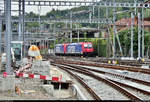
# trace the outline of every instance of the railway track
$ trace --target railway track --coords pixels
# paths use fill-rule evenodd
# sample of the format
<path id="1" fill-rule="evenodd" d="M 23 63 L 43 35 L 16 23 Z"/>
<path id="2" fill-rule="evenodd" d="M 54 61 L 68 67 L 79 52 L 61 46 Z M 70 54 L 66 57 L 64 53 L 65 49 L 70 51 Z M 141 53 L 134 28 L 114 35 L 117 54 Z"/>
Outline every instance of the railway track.
<path id="1" fill-rule="evenodd" d="M 112 87 L 117 90 L 123 95 L 124 95 L 130 99 L 133 100 L 142 100 L 142 99 L 133 94 L 124 88 L 120 86 L 115 83 L 114 82 L 102 77 L 98 76 L 94 74 L 89 71 L 85 70 L 81 69 L 83 70 L 79 69 L 78 69 L 71 67 L 72 68 L 63 65 L 53 64 L 54 65 L 55 65 L 62 69 L 66 69 L 74 71 L 82 74 L 87 75 L 99 81 L 101 81 Z"/>
<path id="2" fill-rule="evenodd" d="M 101 100 L 101 99 L 89 86 L 83 81 L 82 80 L 80 77 L 74 74 L 70 71 L 66 69 L 61 67 L 61 68 L 67 72 L 80 82 L 90 94 L 93 98 L 93 99 L 97 100 Z"/>
<path id="3" fill-rule="evenodd" d="M 81 68 L 84 69 L 88 70 L 89 71 L 93 71 L 101 74 L 105 74 L 118 77 L 128 80 L 132 80 L 134 82 L 145 85 L 150 86 L 150 82 L 145 81 L 143 80 L 137 79 L 130 77 L 118 74 L 114 73 L 112 73 L 105 71 L 98 70 L 94 69 L 81 66 L 73 65 L 71 65 L 66 63 L 62 63 L 60 64 L 66 65 L 72 67 L 80 68 L 81 70 Z"/>
<path id="4" fill-rule="evenodd" d="M 119 70 L 117 69 L 122 70 L 127 70 L 133 72 L 137 72 L 147 74 L 147 75 L 150 74 L 150 69 L 144 69 L 137 67 L 121 66 L 112 65 L 102 64 L 92 62 L 76 61 L 69 60 L 67 59 L 68 60 L 60 59 L 62 60 L 57 59 L 57 60 L 54 59 L 50 61 L 54 62 L 58 64 L 61 64 L 66 65 L 70 67 L 76 67 L 77 70 L 77 66 L 74 66 L 70 64 L 79 65 L 77 64 L 84 66 L 82 65 L 87 66 L 104 67 L 108 69 L 114 69 Z M 150 98 L 146 98 L 144 97 L 149 97 L 150 95 L 150 91 L 146 91 L 140 88 L 136 87 L 134 87 L 130 85 L 120 82 L 116 81 L 117 80 L 112 80 L 108 78 L 105 79 L 110 80 L 108 81 L 112 82 L 121 87 L 121 88 L 128 89 L 127 91 L 132 95 L 127 96 L 127 95 L 129 95 L 123 92 L 123 94 L 125 94 L 125 95 L 131 99 L 133 99 L 137 96 L 138 99 L 137 100 L 145 99 L 149 99 Z M 123 76 L 118 74 L 107 72 L 97 70 L 93 69 L 86 68 L 86 70 L 82 70 L 84 69 L 83 68 L 85 69 L 85 66 L 84 68 L 83 66 L 81 70 L 87 72 L 87 69 L 89 71 L 93 71 L 98 73 L 105 74 L 113 76 L 121 77 L 125 79 L 126 80 L 130 80 L 130 81 L 145 85 L 150 86 L 150 82 L 149 82 L 142 80 L 134 78 L 129 77 L 127 76 Z M 84 72 L 79 72 L 82 73 Z M 112 86 L 114 87 L 113 84 Z M 130 90 L 129 92 L 128 90 Z M 133 94 L 131 93 L 135 93 Z M 122 67 L 124 68 L 121 68 Z"/>
<path id="5" fill-rule="evenodd" d="M 148 60 L 147 60 L 143 62 L 139 60 L 123 60 L 119 58 L 104 58 L 90 57 L 82 57 L 84 58 L 80 57 L 72 56 L 71 57 L 69 56 L 65 57 L 67 56 L 60 56 L 62 57 L 57 56 L 53 56 L 53 59 L 55 57 L 56 58 L 63 59 L 63 58 L 67 59 L 71 59 L 84 61 L 88 61 L 100 63 L 104 63 L 107 64 L 109 60 L 113 65 L 113 60 L 116 61 L 117 61 L 117 65 L 128 65 L 136 67 L 141 67 L 143 65 L 148 65 L 149 66 L 150 65 L 150 61 Z M 44 55 L 45 58 L 52 57 L 49 55 Z"/>
<path id="6" fill-rule="evenodd" d="M 65 63 L 63 63 L 63 65 L 70 66 L 70 67 L 74 67 L 81 70 L 83 69 L 89 71 L 93 71 L 101 74 L 115 76 L 120 77 L 125 79 L 123 80 L 128 80 L 134 82 L 135 82 L 142 85 L 142 84 L 148 86 L 146 87 L 150 87 L 150 82 L 145 81 L 141 80 L 126 76 L 123 76 L 119 74 L 116 74 L 104 71 L 97 70 L 93 69 L 80 66 L 73 65 L 69 65 Z M 129 87 L 138 91 L 144 94 L 149 95 L 150 95 L 150 91 L 143 90 L 139 88 L 128 85 L 117 81 L 111 80 L 112 81 L 122 86 Z"/>
<path id="7" fill-rule="evenodd" d="M 137 67 L 129 66 L 114 65 L 104 64 L 94 62 L 90 62 L 89 60 L 89 62 L 85 61 L 77 61 L 65 60 L 61 59 L 60 61 L 60 59 L 54 60 L 56 59 L 52 59 L 56 62 L 62 61 L 62 63 L 74 64 L 81 65 L 89 66 L 93 66 L 101 68 L 115 69 L 118 70 L 125 70 L 133 72 L 138 72 L 142 73 L 147 74 L 149 75 L 150 73 L 150 69 L 146 69 Z"/>

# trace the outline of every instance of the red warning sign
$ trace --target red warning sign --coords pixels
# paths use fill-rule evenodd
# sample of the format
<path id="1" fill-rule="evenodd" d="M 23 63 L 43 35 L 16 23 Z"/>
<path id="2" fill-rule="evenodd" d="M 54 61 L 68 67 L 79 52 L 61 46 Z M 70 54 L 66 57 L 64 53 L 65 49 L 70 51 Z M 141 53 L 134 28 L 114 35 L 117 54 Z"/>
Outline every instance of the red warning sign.
<path id="1" fill-rule="evenodd" d="M 52 77 L 52 81 L 58 81 L 60 79 L 57 77 Z"/>
<path id="2" fill-rule="evenodd" d="M 6 72 L 3 72 L 3 76 L 4 78 L 8 75 L 7 74 Z"/>

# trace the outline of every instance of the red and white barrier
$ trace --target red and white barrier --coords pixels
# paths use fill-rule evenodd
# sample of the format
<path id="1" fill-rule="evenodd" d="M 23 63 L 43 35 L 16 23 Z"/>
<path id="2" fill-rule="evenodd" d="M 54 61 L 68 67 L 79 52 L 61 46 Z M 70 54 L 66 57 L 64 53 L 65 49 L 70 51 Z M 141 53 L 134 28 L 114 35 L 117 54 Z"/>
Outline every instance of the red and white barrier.
<path id="1" fill-rule="evenodd" d="M 59 76 L 61 77 L 55 76 L 51 76 L 53 77 L 42 75 L 37 75 L 29 73 L 30 74 L 20 73 L 16 73 L 16 76 L 20 77 L 18 78 L 24 77 L 25 78 L 29 78 L 33 79 L 33 78 L 46 80 L 58 82 L 62 83 L 60 82 L 67 82 L 64 80 L 62 80 L 62 75 Z M 7 77 L 7 73 L 5 72 L 3 72 L 3 78 L 6 78 Z"/>
<path id="2" fill-rule="evenodd" d="M 33 78 L 41 79 L 46 80 L 59 81 L 61 80 L 59 80 L 60 78 L 56 76 L 57 77 L 52 76 L 52 77 L 42 75 L 28 74 L 20 73 L 15 74 L 20 78 L 20 77 Z"/>

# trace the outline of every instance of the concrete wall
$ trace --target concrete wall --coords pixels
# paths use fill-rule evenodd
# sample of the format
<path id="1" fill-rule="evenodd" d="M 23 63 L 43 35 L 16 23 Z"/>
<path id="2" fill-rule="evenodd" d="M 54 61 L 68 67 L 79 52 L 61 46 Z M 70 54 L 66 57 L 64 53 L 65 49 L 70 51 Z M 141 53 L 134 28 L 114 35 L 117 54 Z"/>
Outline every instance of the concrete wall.
<path id="1" fill-rule="evenodd" d="M 15 76 L 13 75 L 7 75 L 6 79 L 5 77 L 4 79 L 1 75 L 0 78 L 0 91 L 10 91 L 8 90 L 13 91 L 15 91 Z"/>
<path id="2" fill-rule="evenodd" d="M 50 73 L 50 62 L 48 61 L 34 61 L 32 67 L 31 66 L 32 73 L 37 73 L 43 75 L 49 75 Z"/>
<path id="3" fill-rule="evenodd" d="M 87 100 L 87 99 L 83 94 L 79 88 L 74 84 L 73 85 L 72 83 L 71 88 L 73 91 L 73 93 L 75 93 L 78 100 Z"/>

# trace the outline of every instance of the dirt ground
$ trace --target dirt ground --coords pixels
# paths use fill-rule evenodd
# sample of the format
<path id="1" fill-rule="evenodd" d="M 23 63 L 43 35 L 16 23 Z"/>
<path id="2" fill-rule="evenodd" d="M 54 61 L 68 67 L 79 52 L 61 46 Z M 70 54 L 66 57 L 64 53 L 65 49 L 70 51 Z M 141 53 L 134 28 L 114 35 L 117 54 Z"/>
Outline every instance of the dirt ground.
<path id="1" fill-rule="evenodd" d="M 39 79 L 35 79 L 19 78 L 21 79 L 16 78 L 15 82 L 17 87 L 20 91 L 20 93 L 17 93 L 14 91 L 0 92 L 0 100 L 76 100 L 76 98 L 74 97 L 69 97 L 71 96 L 69 91 L 71 90 L 55 90 L 55 93 L 53 97 L 51 94 L 46 93 L 46 92 L 41 86 L 43 85 L 43 81 Z"/>
<path id="2" fill-rule="evenodd" d="M 19 90 L 17 94 L 15 90 L 14 91 L 0 92 L 0 100 L 77 100 L 76 97 L 72 97 L 71 93 L 69 89 L 63 90 L 53 90 L 55 91 L 54 95 L 52 95 L 46 92 L 43 87 L 41 87 L 43 84 L 43 80 L 39 79 L 35 79 L 23 78 L 15 78 L 15 85 L 18 90 Z M 0 68 L 1 70 L 1 66 L 0 64 Z"/>

